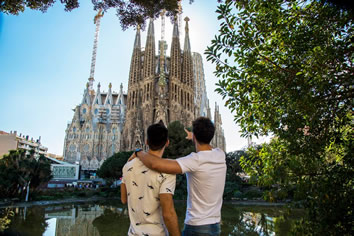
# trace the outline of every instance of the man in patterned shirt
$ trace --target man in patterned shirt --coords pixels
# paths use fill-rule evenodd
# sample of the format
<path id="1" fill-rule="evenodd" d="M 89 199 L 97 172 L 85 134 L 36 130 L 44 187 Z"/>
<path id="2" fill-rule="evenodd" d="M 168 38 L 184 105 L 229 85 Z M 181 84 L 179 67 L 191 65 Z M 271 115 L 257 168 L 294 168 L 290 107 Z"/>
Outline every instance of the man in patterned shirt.
<path id="1" fill-rule="evenodd" d="M 130 227 L 127 235 L 158 236 L 166 235 L 175 236 L 179 236 L 180 234 L 177 217 L 174 206 L 173 197 L 176 181 L 176 176 L 157 172 L 149 169 L 137 158 L 129 162 L 123 167 L 123 175 L 121 187 L 121 200 L 123 204 L 128 203 L 130 222 Z M 168 131 L 161 120 L 158 124 L 154 124 L 148 127 L 147 132 L 147 139 L 146 143 L 149 147 L 148 153 L 156 157 L 161 158 L 165 149 L 169 145 L 168 136 Z"/>

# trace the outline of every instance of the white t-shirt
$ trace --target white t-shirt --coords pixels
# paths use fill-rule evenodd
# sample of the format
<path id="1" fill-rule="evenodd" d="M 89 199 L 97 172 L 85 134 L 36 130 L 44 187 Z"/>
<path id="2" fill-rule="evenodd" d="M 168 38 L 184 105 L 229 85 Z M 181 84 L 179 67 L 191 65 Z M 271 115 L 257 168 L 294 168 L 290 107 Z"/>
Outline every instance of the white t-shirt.
<path id="1" fill-rule="evenodd" d="M 196 153 L 192 153 L 185 157 L 180 158 L 176 160 L 182 169 L 182 173 L 186 173 L 187 179 L 187 188 L 188 192 L 187 205 L 185 224 L 192 225 L 201 225 L 219 223 L 221 219 L 221 214 L 222 200 L 224 189 L 226 174 L 226 167 L 225 154 L 220 148 L 216 148 L 209 151 L 200 151 Z"/>
<path id="2" fill-rule="evenodd" d="M 127 162 L 123 168 L 123 174 L 122 183 L 125 183 L 127 191 L 128 204 L 130 223 L 130 227 L 127 235 L 144 235 L 155 236 L 168 235 L 163 219 L 160 204 L 159 194 L 167 193 L 168 194 L 174 194 L 176 181 L 176 175 L 164 174 L 149 169 L 136 157 L 133 161 Z"/>

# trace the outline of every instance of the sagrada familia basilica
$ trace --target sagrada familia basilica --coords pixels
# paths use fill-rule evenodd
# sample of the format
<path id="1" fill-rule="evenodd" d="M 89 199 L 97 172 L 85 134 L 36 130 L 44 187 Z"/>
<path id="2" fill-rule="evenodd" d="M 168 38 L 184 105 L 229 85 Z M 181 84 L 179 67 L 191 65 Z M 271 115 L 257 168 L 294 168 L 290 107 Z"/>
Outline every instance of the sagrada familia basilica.
<path id="1" fill-rule="evenodd" d="M 96 32 L 91 71 L 91 75 L 88 82 L 81 102 L 74 110 L 74 115 L 71 123 L 67 126 L 64 144 L 64 159 L 71 163 L 80 163 L 82 170 L 95 170 L 100 167 L 105 160 L 116 152 L 145 148 L 146 131 L 148 126 L 161 120 L 167 125 L 174 121 L 180 121 L 185 127 L 190 127 L 194 119 L 200 116 L 207 116 L 214 122 L 216 129 L 215 137 L 212 141 L 212 145 L 225 150 L 225 140 L 219 108 L 216 103 L 214 117 L 212 117 L 206 91 L 203 64 L 201 54 L 191 51 L 189 35 L 189 18 L 185 17 L 185 33 L 183 51 L 180 44 L 179 27 L 176 20 L 173 27 L 172 41 L 168 57 L 167 52 L 168 45 L 163 37 L 159 40 L 157 50 L 155 44 L 154 21 L 150 20 L 144 51 L 141 46 L 140 27 L 137 28 L 131 60 L 127 95 L 123 91 L 123 86 L 121 85 L 118 93 L 112 92 L 112 85 L 109 83 L 108 92 L 101 92 L 101 87 L 99 82 L 95 91 L 93 87 L 93 78 L 99 28 L 100 14 L 96 15 Z"/>

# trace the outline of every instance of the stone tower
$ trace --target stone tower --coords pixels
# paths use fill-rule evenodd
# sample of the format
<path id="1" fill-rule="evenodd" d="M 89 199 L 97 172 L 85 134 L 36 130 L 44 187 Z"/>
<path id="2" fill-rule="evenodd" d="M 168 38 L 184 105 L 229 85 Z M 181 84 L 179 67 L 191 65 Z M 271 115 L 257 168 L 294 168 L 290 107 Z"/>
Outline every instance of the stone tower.
<path id="1" fill-rule="evenodd" d="M 169 58 L 166 54 L 167 44 L 163 39 L 159 41 L 159 48 L 158 55 L 155 54 L 155 41 L 153 20 L 150 20 L 144 52 L 141 48 L 141 44 L 140 29 L 138 28 L 136 34 L 131 62 L 128 89 L 126 117 L 126 122 L 124 126 L 122 143 L 123 142 L 123 150 L 130 150 L 144 147 L 146 137 L 145 133 L 148 126 L 161 120 L 166 124 L 178 120 L 182 122 L 185 126 L 190 126 L 195 116 L 193 63 L 189 37 L 189 28 L 188 24 L 189 18 L 185 18 L 186 24 L 185 29 L 184 50 L 181 51 L 178 27 L 176 20 L 174 23 L 170 56 Z"/>
<path id="2" fill-rule="evenodd" d="M 82 170 L 93 171 L 100 167 L 105 160 L 116 152 L 132 150 L 145 147 L 146 133 L 148 126 L 161 120 L 167 125 L 171 122 L 179 120 L 184 126 L 190 127 L 195 117 L 206 116 L 213 121 L 206 92 L 203 64 L 201 55 L 197 53 L 192 54 L 189 36 L 189 18 L 185 17 L 185 33 L 183 51 L 180 44 L 179 27 L 176 19 L 173 25 L 172 41 L 168 57 L 167 52 L 168 45 L 163 37 L 158 43 L 158 49 L 155 48 L 155 42 L 154 21 L 150 19 L 144 50 L 141 46 L 141 29 L 137 27 L 131 60 L 128 84 L 128 92 L 124 95 L 122 84 L 118 93 L 112 91 L 112 85 L 109 83 L 108 92 L 101 91 L 101 86 L 99 82 L 96 91 L 92 89 L 94 80 L 91 74 L 85 90 L 82 101 L 74 110 L 73 120 L 67 126 L 64 144 L 64 160 L 73 163 L 80 163 Z M 216 130 L 212 145 L 225 150 L 225 142 L 221 118 L 218 106 L 215 105 L 214 122 Z"/>
<path id="3" fill-rule="evenodd" d="M 222 128 L 222 122 L 221 115 L 219 111 L 219 107 L 216 102 L 215 104 L 214 119 L 215 132 L 214 137 L 211 142 L 211 145 L 214 147 L 218 147 L 223 150 L 226 150 L 226 146 L 224 134 L 224 130 Z"/>

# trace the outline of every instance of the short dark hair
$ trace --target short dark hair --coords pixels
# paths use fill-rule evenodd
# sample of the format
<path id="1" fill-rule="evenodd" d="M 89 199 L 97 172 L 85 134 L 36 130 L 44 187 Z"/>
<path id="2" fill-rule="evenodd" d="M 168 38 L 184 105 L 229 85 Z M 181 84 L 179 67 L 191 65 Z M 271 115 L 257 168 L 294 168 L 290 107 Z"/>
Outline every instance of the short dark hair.
<path id="1" fill-rule="evenodd" d="M 147 145 L 148 143 L 150 149 L 154 151 L 156 151 L 162 149 L 165 145 L 168 139 L 168 130 L 165 126 L 163 122 L 160 119 L 160 122 L 149 126 L 147 130 Z"/>
<path id="2" fill-rule="evenodd" d="M 201 144 L 210 144 L 210 143 L 214 136 L 215 131 L 215 127 L 214 125 L 210 119 L 206 117 L 200 117 L 195 120 L 194 120 L 192 124 L 193 126 L 193 134 L 198 142 Z"/>

